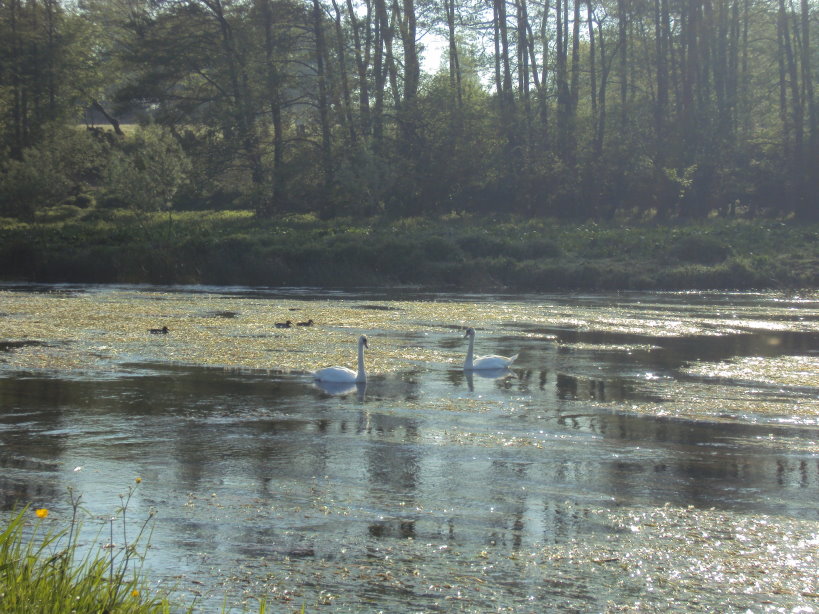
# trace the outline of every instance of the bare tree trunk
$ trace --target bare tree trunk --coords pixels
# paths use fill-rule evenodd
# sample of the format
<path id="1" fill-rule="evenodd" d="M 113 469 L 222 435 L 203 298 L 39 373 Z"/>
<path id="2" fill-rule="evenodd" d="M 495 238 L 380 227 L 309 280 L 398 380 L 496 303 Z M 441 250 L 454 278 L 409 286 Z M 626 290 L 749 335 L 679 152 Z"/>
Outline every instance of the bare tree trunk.
<path id="1" fill-rule="evenodd" d="M 346 49 L 344 36 L 342 26 L 342 15 L 337 0 L 332 0 L 335 16 L 335 29 L 338 60 L 341 84 L 342 96 L 343 116 L 348 129 L 350 143 L 354 145 L 357 141 L 357 134 L 354 123 L 350 88 L 349 83 L 349 78 L 346 66 Z"/>
<path id="2" fill-rule="evenodd" d="M 626 0 L 617 0 L 618 26 L 618 48 L 620 61 L 619 66 L 620 88 L 621 124 L 620 128 L 623 132 L 627 129 L 628 117 L 628 58 L 629 54 L 628 35 L 628 17 L 626 5 Z"/>
<path id="3" fill-rule="evenodd" d="M 668 88 L 668 33 L 665 28 L 668 6 L 667 0 L 654 0 L 655 16 L 655 37 L 657 72 L 657 91 L 654 109 L 655 137 L 657 157 L 661 160 L 664 154 L 666 137 L 665 127 L 667 119 L 669 97 Z"/>
<path id="4" fill-rule="evenodd" d="M 373 54 L 374 90 L 373 128 L 374 146 L 376 153 L 380 152 L 383 146 L 384 116 L 384 99 L 386 79 L 386 71 L 384 57 L 384 49 L 383 30 L 386 21 L 382 19 L 380 13 L 384 1 L 375 0 L 376 4 L 373 22 L 374 24 L 372 42 Z"/>
<path id="5" fill-rule="evenodd" d="M 602 21 L 598 23 L 598 45 L 600 52 L 601 75 L 599 93 L 599 114 L 596 128 L 595 139 L 595 151 L 598 156 L 602 155 L 606 130 L 607 114 L 607 89 L 611 64 L 613 60 L 613 56 L 607 59 L 606 52 L 606 41 Z"/>
<path id="6" fill-rule="evenodd" d="M 221 35 L 221 44 L 224 54 L 231 86 L 231 94 L 239 129 L 239 137 L 248 159 L 251 171 L 251 176 L 254 192 L 262 188 L 265 176 L 257 137 L 254 130 L 254 116 L 255 112 L 250 96 L 247 74 L 241 61 L 235 43 L 231 26 L 225 13 L 222 0 L 200 0 L 209 9 L 219 26 Z M 268 205 L 264 203 L 256 203 L 257 209 L 266 209 Z"/>
<path id="7" fill-rule="evenodd" d="M 28 133 L 26 115 L 26 97 L 22 82 L 23 69 L 19 65 L 22 61 L 20 12 L 20 0 L 9 0 L 8 7 L 9 16 L 8 20 L 11 37 L 11 53 L 12 67 L 9 71 L 12 95 L 11 113 L 12 121 L 12 140 L 10 150 L 11 159 L 22 160 Z"/>
<path id="8" fill-rule="evenodd" d="M 548 85 L 550 81 L 548 72 L 549 60 L 549 23 L 548 19 L 551 8 L 550 5 L 550 0 L 545 0 L 545 4 L 543 8 L 543 15 L 541 23 L 540 38 L 542 49 L 542 70 L 540 78 L 539 93 L 539 106 L 541 117 L 541 121 L 543 128 L 543 137 L 544 143 L 548 148 L 550 139 L 549 121 L 550 121 L 548 94 Z M 534 52 L 532 49 L 532 54 L 534 57 Z"/>
<path id="9" fill-rule="evenodd" d="M 403 18 L 399 21 L 404 55 L 404 90 L 403 97 L 405 102 L 411 101 L 416 98 L 420 81 L 420 65 L 416 43 L 417 27 L 414 0 L 403 0 Z"/>
<path id="10" fill-rule="evenodd" d="M 810 41 L 810 13 L 808 0 L 800 0 L 802 38 L 801 43 L 801 57 L 802 79 L 805 91 L 804 96 L 808 112 L 808 137 L 809 145 L 808 149 L 809 159 L 815 159 L 817 151 L 817 117 L 814 93 Z"/>
<path id="11" fill-rule="evenodd" d="M 462 77 L 456 37 L 455 20 L 455 0 L 444 0 L 445 4 L 448 32 L 449 57 L 448 55 L 450 85 L 451 89 L 456 93 L 456 106 L 459 111 L 463 106 L 463 98 Z"/>
<path id="12" fill-rule="evenodd" d="M 532 119 L 530 88 L 529 45 L 528 35 L 529 31 L 528 24 L 528 14 L 526 4 L 526 0 L 515 0 L 517 16 L 518 54 L 518 87 L 519 95 L 523 104 L 523 108 L 526 126 L 525 132 L 528 138 L 531 132 L 531 123 Z"/>
<path id="13" fill-rule="evenodd" d="M 568 79 L 568 23 L 568 0 L 556 0 L 556 40 L 555 51 L 556 55 L 555 76 L 557 95 L 557 144 L 559 152 L 563 154 L 568 147 L 569 129 L 569 118 L 571 103 L 571 94 Z"/>
<path id="14" fill-rule="evenodd" d="M 361 130 L 364 135 L 369 135 L 371 131 L 371 119 L 369 86 L 367 74 L 370 44 L 362 45 L 358 19 L 351 0 L 347 0 L 348 14 L 352 30 L 357 71 L 358 75 L 359 109 Z M 371 30 L 370 26 L 371 20 L 371 4 L 368 0 L 365 25 L 369 38 Z M 366 55 L 362 48 L 366 49 Z"/>
<path id="15" fill-rule="evenodd" d="M 500 37 L 501 53 L 500 57 L 502 72 L 502 98 L 505 104 L 510 106 L 513 101 L 513 91 L 509 50 L 508 29 L 506 9 L 506 4 L 505 0 L 494 0 L 497 31 Z"/>
<path id="16" fill-rule="evenodd" d="M 800 94 L 798 74 L 791 38 L 789 23 L 789 16 L 786 9 L 784 0 L 779 0 L 779 13 L 781 24 L 781 33 L 782 51 L 784 55 L 785 68 L 791 92 L 792 122 L 794 142 L 793 147 L 794 160 L 796 168 L 801 168 L 803 153 L 804 131 L 804 111 Z"/>
<path id="17" fill-rule="evenodd" d="M 90 100 L 92 107 L 102 115 L 111 125 L 115 133 L 119 136 L 124 136 L 124 133 L 121 128 L 120 123 L 117 119 L 108 113 L 107 111 L 97 99 L 91 98 Z"/>
<path id="18" fill-rule="evenodd" d="M 273 166 L 271 176 L 271 196 L 269 201 L 257 212 L 261 215 L 271 215 L 276 208 L 278 203 L 283 200 L 283 184 L 280 178 L 284 157 L 284 128 L 282 118 L 280 87 L 280 76 L 277 69 L 274 48 L 273 15 L 270 0 L 259 0 L 259 8 L 263 21 L 265 44 L 265 58 L 266 96 L 269 104 L 273 129 Z"/>
<path id="19" fill-rule="evenodd" d="M 785 159 L 789 159 L 792 152 L 792 130 L 790 113 L 788 109 L 787 94 L 787 82 L 784 46 L 784 27 L 781 9 L 777 21 L 777 36 L 778 50 L 777 57 L 779 80 L 779 112 L 782 125 L 783 139 L 783 155 Z"/>
<path id="20" fill-rule="evenodd" d="M 329 115 L 329 107 L 326 84 L 325 64 L 326 56 L 326 46 L 323 29 L 322 10 L 318 0 L 313 0 L 313 15 L 316 50 L 316 69 L 318 85 L 318 106 L 322 137 L 321 148 L 325 195 L 329 195 L 333 180 L 331 131 Z"/>
<path id="21" fill-rule="evenodd" d="M 597 82 L 596 47 L 593 12 L 592 0 L 587 0 L 586 4 L 587 14 L 587 28 L 589 40 L 589 70 L 591 109 L 592 122 L 596 125 L 598 112 L 597 95 Z"/>

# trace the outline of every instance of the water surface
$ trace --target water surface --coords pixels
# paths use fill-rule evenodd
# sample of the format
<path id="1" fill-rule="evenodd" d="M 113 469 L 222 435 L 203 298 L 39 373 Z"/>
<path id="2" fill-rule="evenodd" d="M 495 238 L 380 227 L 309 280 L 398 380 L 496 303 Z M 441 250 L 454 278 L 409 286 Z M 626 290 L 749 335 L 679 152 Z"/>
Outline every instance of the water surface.
<path id="1" fill-rule="evenodd" d="M 250 611 L 265 597 L 273 611 L 384 612 L 540 612 L 552 609 L 590 611 L 812 611 L 818 608 L 817 549 L 819 465 L 819 295 L 697 293 L 513 296 L 386 292 L 330 293 L 299 289 L 7 286 L 0 291 L 0 502 L 6 513 L 25 502 L 54 510 L 48 520 L 59 524 L 68 514 L 66 488 L 82 494 L 89 526 L 102 525 L 140 476 L 127 516 L 135 524 L 156 511 L 146 566 L 153 582 L 205 611 L 221 611 L 223 604 Z M 354 367 L 357 336 L 368 334 L 368 385 L 329 392 L 313 384 L 309 371 L 336 363 Z M 511 372 L 492 379 L 462 372 L 465 326 L 477 328 L 476 353 L 520 354 Z M 309 320 L 314 326 L 276 329 L 275 322 Z M 147 332 L 168 325 L 167 336 Z"/>

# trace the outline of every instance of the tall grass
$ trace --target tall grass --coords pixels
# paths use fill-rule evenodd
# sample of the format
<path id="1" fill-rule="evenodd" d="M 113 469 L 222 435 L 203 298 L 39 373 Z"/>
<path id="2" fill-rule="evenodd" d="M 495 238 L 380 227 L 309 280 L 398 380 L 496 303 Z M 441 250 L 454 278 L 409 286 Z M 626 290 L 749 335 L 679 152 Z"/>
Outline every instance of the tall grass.
<path id="1" fill-rule="evenodd" d="M 122 523 L 122 544 L 116 545 L 110 540 L 101 550 L 81 545 L 79 540 L 82 527 L 80 496 L 71 493 L 71 517 L 67 526 L 61 526 L 48 518 L 49 512 L 45 508 L 34 510 L 29 505 L 12 517 L 0 536 L 0 611 L 8 613 L 43 614 L 106 613 L 150 614 L 171 612 L 171 606 L 166 598 L 152 595 L 140 574 L 142 558 L 137 548 L 150 530 L 152 515 L 142 524 L 138 534 L 130 541 L 126 533 L 125 512 L 133 489 L 129 489 L 118 514 L 100 529 L 99 538 L 107 531 L 113 539 L 115 521 Z"/>

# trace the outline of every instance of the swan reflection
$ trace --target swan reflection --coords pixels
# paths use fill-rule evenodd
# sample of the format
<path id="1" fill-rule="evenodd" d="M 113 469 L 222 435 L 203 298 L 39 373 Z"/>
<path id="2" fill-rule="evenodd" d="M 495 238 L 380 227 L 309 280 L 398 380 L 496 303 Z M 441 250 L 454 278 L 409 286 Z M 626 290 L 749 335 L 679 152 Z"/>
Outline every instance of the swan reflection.
<path id="1" fill-rule="evenodd" d="M 366 382 L 335 382 L 318 380 L 314 380 L 314 385 L 325 393 L 338 396 L 348 394 L 353 392 L 357 392 L 359 400 L 363 400 L 366 390 L 367 385 Z"/>
<path id="2" fill-rule="evenodd" d="M 464 371 L 465 376 L 468 388 L 470 392 L 474 390 L 474 377 L 496 380 L 511 377 L 515 377 L 515 373 L 508 368 L 499 368 L 495 369 L 485 369 L 470 371 Z"/>

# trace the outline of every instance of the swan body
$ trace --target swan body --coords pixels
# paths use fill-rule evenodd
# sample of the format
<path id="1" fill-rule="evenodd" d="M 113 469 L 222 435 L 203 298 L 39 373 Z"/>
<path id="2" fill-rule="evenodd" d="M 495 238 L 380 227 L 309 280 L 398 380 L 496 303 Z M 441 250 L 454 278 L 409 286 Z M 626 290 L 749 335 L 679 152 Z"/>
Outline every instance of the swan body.
<path id="1" fill-rule="evenodd" d="M 364 347 L 368 348 L 368 342 L 366 336 L 362 335 L 359 339 L 358 346 L 358 364 L 357 371 L 344 367 L 338 366 L 328 367 L 314 372 L 314 380 L 321 382 L 344 383 L 362 383 L 366 382 L 366 374 L 364 364 Z"/>
<path id="2" fill-rule="evenodd" d="M 493 355 L 474 357 L 474 347 L 475 329 L 470 327 L 466 330 L 465 337 L 469 337 L 469 344 L 463 368 L 468 371 L 477 370 L 493 370 L 497 371 L 507 369 L 517 359 L 518 354 L 508 357 Z"/>

